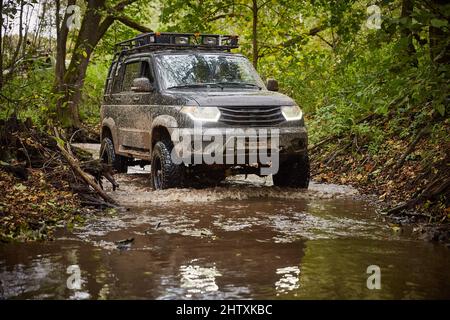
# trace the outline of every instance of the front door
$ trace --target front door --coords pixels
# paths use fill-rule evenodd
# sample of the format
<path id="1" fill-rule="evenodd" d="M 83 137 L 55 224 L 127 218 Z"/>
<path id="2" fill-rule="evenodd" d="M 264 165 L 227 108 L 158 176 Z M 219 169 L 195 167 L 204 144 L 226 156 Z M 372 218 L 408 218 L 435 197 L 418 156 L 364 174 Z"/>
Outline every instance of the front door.
<path id="1" fill-rule="evenodd" d="M 132 156 L 141 159 L 150 159 L 151 140 L 150 135 L 152 117 L 149 103 L 152 99 L 154 92 L 136 92 L 132 91 L 133 80 L 144 76 L 150 78 L 151 83 L 153 78 L 149 70 L 150 65 L 148 59 L 131 59 L 126 61 L 121 65 L 118 76 L 120 85 L 111 96 L 116 110 L 115 115 L 115 119 L 118 130 L 118 153 L 123 155 Z"/>

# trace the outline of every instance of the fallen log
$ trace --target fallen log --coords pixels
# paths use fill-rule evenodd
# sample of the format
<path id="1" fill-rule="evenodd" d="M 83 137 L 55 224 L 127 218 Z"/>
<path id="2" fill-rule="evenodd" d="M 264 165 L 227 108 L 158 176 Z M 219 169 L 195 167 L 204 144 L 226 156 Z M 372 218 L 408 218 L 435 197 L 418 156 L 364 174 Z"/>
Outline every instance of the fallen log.
<path id="1" fill-rule="evenodd" d="M 398 213 L 405 210 L 409 210 L 413 208 L 417 205 L 427 200 L 431 199 L 440 195 L 446 191 L 446 189 L 450 187 L 450 177 L 446 176 L 447 177 L 442 177 L 435 180 L 428 184 L 423 190 L 420 195 L 401 204 L 388 210 L 387 215 L 397 214 Z"/>
<path id="2" fill-rule="evenodd" d="M 81 169 L 78 159 L 74 158 L 64 147 L 62 144 L 63 140 L 61 138 L 56 128 L 54 128 L 55 136 L 57 139 L 57 146 L 68 163 L 72 168 L 88 185 L 92 187 L 97 194 L 107 202 L 116 205 L 118 203 L 102 190 L 100 186 L 96 183 L 94 179 Z"/>
<path id="3" fill-rule="evenodd" d="M 397 171 L 403 165 L 406 160 L 407 156 L 413 152 L 415 148 L 415 146 L 419 143 L 423 136 L 429 133 L 429 129 L 430 128 L 426 127 L 421 130 L 410 144 L 407 149 L 399 159 L 393 169 L 395 171 Z"/>
<path id="4" fill-rule="evenodd" d="M 3 161 L 0 161 L 0 168 L 7 172 L 11 173 L 18 178 L 22 179 L 23 180 L 27 180 L 28 176 L 28 172 L 26 168 L 25 164 L 21 163 L 17 164 L 10 164 Z"/>
<path id="5" fill-rule="evenodd" d="M 95 160 L 89 160 L 91 161 L 82 162 L 81 167 L 84 171 L 90 174 L 99 182 L 101 188 L 102 187 L 101 180 L 102 175 L 104 177 L 111 183 L 113 187 L 113 191 L 115 191 L 119 186 L 118 184 L 113 177 L 113 171 L 112 166 L 104 163 L 97 159 Z"/>

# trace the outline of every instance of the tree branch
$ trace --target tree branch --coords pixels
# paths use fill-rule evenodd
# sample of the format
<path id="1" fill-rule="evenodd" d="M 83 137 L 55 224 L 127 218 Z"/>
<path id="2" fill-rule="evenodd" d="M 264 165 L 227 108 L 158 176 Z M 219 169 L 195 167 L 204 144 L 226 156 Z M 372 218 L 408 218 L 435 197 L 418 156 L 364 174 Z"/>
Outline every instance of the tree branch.
<path id="1" fill-rule="evenodd" d="M 100 187 L 93 178 L 88 175 L 83 169 L 81 169 L 79 161 L 65 149 L 63 144 L 60 143 L 61 139 L 57 129 L 54 126 L 54 132 L 57 139 L 57 146 L 66 160 L 70 166 L 82 179 L 86 184 L 92 187 L 97 194 L 107 202 L 111 204 L 117 204 L 117 202 L 106 193 Z"/>
<path id="2" fill-rule="evenodd" d="M 115 16 L 114 19 L 115 20 L 119 21 L 125 25 L 129 27 L 144 33 L 152 32 L 152 30 L 151 29 L 140 24 L 132 20 L 125 16 Z"/>
<path id="3" fill-rule="evenodd" d="M 114 7 L 114 11 L 115 11 L 119 12 L 124 10 L 126 6 L 127 6 L 136 2 L 140 0 L 125 0 L 119 3 Z"/>
<path id="4" fill-rule="evenodd" d="M 129 18 L 121 14 L 126 7 L 140 0 L 123 0 L 116 5 L 112 8 L 107 8 L 108 15 L 102 22 L 99 27 L 98 33 L 100 40 L 114 21 L 119 21 L 125 25 L 129 27 L 144 33 L 151 32 L 153 31 L 150 28 L 143 26 Z"/>
<path id="5" fill-rule="evenodd" d="M 282 43 L 281 42 L 281 46 L 286 47 L 290 46 L 296 43 L 301 40 L 306 36 L 314 36 L 318 34 L 320 32 L 326 29 L 325 26 L 320 26 L 318 27 L 312 28 L 308 33 L 299 35 Z"/>
<path id="6" fill-rule="evenodd" d="M 265 49 L 265 52 L 260 55 L 261 58 L 267 54 L 273 53 L 278 47 L 278 49 L 283 47 L 285 48 L 291 46 L 295 44 L 299 41 L 303 39 L 307 36 L 318 36 L 318 33 L 326 29 L 326 27 L 324 26 L 321 26 L 310 29 L 307 33 L 303 33 L 297 36 L 279 44 L 275 45 L 268 45 L 262 47 Z M 332 44 L 327 42 L 323 37 L 319 37 L 325 42 L 333 48 Z"/>
<path id="7" fill-rule="evenodd" d="M 114 21 L 114 17 L 110 15 L 109 14 L 100 24 L 97 33 L 97 38 L 99 42 L 101 38 L 102 38 Z"/>
<path id="8" fill-rule="evenodd" d="M 222 14 L 206 19 L 210 22 L 218 20 L 229 17 L 231 18 L 236 17 L 240 17 L 244 16 L 242 14 L 234 13 L 230 13 L 226 14 Z"/>
<path id="9" fill-rule="evenodd" d="M 272 1 L 270 0 L 268 0 L 258 6 L 257 7 L 258 10 L 262 8 L 270 2 Z"/>
<path id="10" fill-rule="evenodd" d="M 318 33 L 317 32 L 316 36 L 332 48 L 334 49 L 334 45 L 328 41 Z"/>

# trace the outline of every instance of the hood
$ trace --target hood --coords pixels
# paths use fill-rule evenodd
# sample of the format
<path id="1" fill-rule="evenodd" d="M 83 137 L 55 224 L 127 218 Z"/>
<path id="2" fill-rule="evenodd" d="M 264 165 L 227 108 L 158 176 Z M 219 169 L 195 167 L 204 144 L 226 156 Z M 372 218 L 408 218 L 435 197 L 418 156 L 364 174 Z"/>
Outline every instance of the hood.
<path id="1" fill-rule="evenodd" d="M 296 104 L 294 100 L 283 94 L 265 90 L 258 91 L 250 90 L 248 91 L 238 91 L 240 92 L 232 91 L 198 91 L 194 92 L 190 91 L 180 92 L 172 92 L 170 93 L 179 98 L 188 98 L 189 100 L 193 100 L 198 103 L 199 106 L 271 106 L 294 105 Z"/>

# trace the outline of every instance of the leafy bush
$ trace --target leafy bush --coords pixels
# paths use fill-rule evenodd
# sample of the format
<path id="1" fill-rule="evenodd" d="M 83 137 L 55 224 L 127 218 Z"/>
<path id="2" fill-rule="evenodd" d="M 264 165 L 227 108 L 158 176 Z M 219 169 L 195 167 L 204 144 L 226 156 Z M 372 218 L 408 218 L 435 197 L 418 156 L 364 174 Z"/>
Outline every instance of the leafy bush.
<path id="1" fill-rule="evenodd" d="M 97 125 L 100 120 L 99 110 L 102 101 L 104 86 L 107 75 L 109 65 L 107 59 L 100 60 L 94 61 L 88 67 L 83 89 L 81 105 L 79 109 L 82 121 L 91 125 Z"/>
<path id="2" fill-rule="evenodd" d="M 5 119 L 15 114 L 18 118 L 24 119 L 29 118 L 37 125 L 45 125 L 54 111 L 54 103 L 57 97 L 52 93 L 52 89 L 54 78 L 54 72 L 52 68 L 47 69 L 43 69 L 38 66 L 26 72 L 20 73 L 5 84 L 2 90 L 0 99 L 1 103 L 0 114 L 0 119 Z"/>

